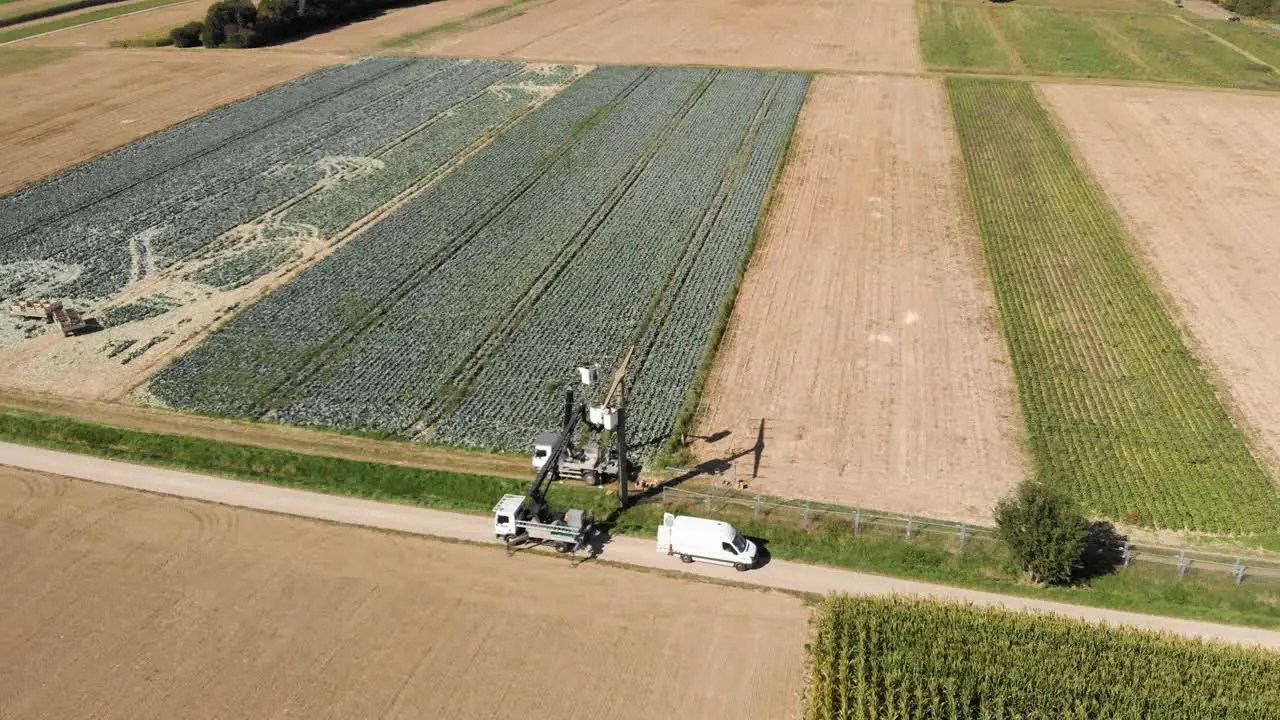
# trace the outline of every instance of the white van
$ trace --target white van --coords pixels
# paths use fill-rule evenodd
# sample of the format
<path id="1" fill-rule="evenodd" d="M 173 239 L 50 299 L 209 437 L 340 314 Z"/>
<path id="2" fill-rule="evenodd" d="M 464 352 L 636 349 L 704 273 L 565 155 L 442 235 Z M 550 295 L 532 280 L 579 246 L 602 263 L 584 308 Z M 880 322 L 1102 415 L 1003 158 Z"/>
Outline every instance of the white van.
<path id="1" fill-rule="evenodd" d="M 745 571 L 754 566 L 757 560 L 757 546 L 745 538 L 731 525 L 725 522 L 707 519 L 681 516 L 665 513 L 662 525 L 658 527 L 657 542 L 657 551 L 672 555 L 678 555 L 683 562 L 690 563 L 696 560 L 734 566 L 736 570 Z"/>

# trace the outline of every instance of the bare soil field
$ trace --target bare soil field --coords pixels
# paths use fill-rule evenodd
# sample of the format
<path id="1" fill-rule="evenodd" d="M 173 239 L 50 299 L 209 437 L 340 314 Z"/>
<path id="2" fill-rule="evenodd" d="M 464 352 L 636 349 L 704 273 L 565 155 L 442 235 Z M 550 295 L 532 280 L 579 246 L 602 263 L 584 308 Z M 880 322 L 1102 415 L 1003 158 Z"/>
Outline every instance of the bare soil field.
<path id="1" fill-rule="evenodd" d="M 957 519 L 986 520 L 995 501 L 1026 474 L 1014 386 L 975 230 L 971 228 L 963 206 L 959 160 L 942 85 L 925 79 L 881 77 L 818 77 L 810 90 L 764 235 L 745 280 L 703 404 L 700 434 L 707 437 L 728 429 L 730 436 L 699 450 L 704 459 L 738 454 L 756 442 L 761 417 L 765 425 L 758 475 L 749 488 L 767 494 Z M 732 471 L 739 480 L 750 478 L 756 458 L 748 453 Z"/>
<path id="2" fill-rule="evenodd" d="M 203 17 L 208 7 L 215 0 L 192 0 L 131 13 L 29 38 L 17 44 L 22 47 L 104 48 L 109 46 L 110 41 L 131 38 L 161 29 L 174 27 Z M 90 12 L 101 8 L 94 8 L 83 12 Z"/>
<path id="3" fill-rule="evenodd" d="M 381 44 L 409 33 L 422 32 L 443 24 L 481 12 L 489 8 L 503 4 L 504 0 L 437 0 L 416 6 L 391 9 L 376 17 L 329 31 L 316 34 L 281 47 L 288 49 L 331 52 L 342 52 L 385 53 L 389 51 Z"/>
<path id="4" fill-rule="evenodd" d="M 0 470 L 0 571 L 6 579 L 0 602 L 0 691 L 7 718 L 89 717 L 138 719 L 183 717 L 496 718 L 518 714 L 535 718 L 651 718 L 657 716 L 783 718 L 798 715 L 808 614 L 801 601 L 791 596 L 666 578 L 587 563 L 574 569 L 565 558 L 525 554 L 508 559 L 502 551 L 340 526 L 152 495 L 5 468 Z"/>
<path id="5" fill-rule="evenodd" d="M 1231 401 L 1275 469 L 1280 452 L 1280 303 L 1280 243 L 1276 242 L 1280 218 L 1280 139 L 1273 131 L 1280 123 L 1280 98 L 1168 90 L 1074 85 L 1044 85 L 1042 91 L 1133 233 L 1201 357 L 1216 371 Z"/>
<path id="6" fill-rule="evenodd" d="M 677 0 L 558 0 L 535 6 L 512 19 L 453 36 L 435 33 L 409 49 L 452 55 L 631 64 L 678 64 L 809 69 L 912 71 L 921 69 L 913 4 L 891 0 L 716 0 L 694 4 Z"/>
<path id="7" fill-rule="evenodd" d="M 8 193 L 48 175 L 215 108 L 340 60 L 329 55 L 177 52 L 134 50 L 86 52 L 28 71 L 0 77 L 0 93 L 10 110 L 0 115 L 0 155 L 8 160 L 0 165 L 0 193 Z"/>

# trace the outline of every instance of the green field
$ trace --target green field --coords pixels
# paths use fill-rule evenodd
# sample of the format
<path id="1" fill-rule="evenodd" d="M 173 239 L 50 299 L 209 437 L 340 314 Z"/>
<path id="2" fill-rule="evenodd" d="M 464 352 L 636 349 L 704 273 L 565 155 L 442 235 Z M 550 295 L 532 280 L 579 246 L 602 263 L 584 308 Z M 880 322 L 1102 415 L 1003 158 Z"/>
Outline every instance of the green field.
<path id="1" fill-rule="evenodd" d="M 1128 78 L 1142 76 L 1142 68 L 1120 51 L 1091 24 L 1090 14 L 1037 8 L 1001 7 L 995 9 L 993 15 L 1005 35 L 1014 45 L 1030 72 L 1040 74 L 1078 75 Z"/>
<path id="2" fill-rule="evenodd" d="M 1123 37 L 1129 49 L 1138 56 L 1145 67 L 1144 76 L 1160 80 L 1232 87 L 1263 87 L 1280 85 L 1275 74 L 1268 70 L 1251 70 L 1248 58 L 1198 29 L 1167 16 L 1124 14 L 1095 14 L 1090 17 L 1094 23 Z"/>
<path id="3" fill-rule="evenodd" d="M 1070 490 L 1090 510 L 1122 522 L 1174 529 L 1234 533 L 1272 533 L 1280 520 L 1280 497 L 1232 424 L 1196 360 L 1150 286 L 1119 220 L 1101 192 L 1081 168 L 1028 83 L 951 78 L 947 84 L 966 168 L 969 196 L 980 232 L 1014 366 L 1031 448 L 1041 478 Z"/>
<path id="4" fill-rule="evenodd" d="M 1000 45 L 986 16 L 987 10 L 981 6 L 923 0 L 916 4 L 921 46 L 924 62 L 931 67 L 948 68 L 963 68 L 999 72 L 1006 72 L 1012 69 L 1010 60 Z"/>
<path id="5" fill-rule="evenodd" d="M 1092 2 L 1075 3 L 1047 0 L 1041 4 L 995 5 L 934 0 L 919 0 L 916 5 L 923 59 L 928 66 L 941 69 L 999 73 L 1020 72 L 1020 62 L 1028 74 L 1097 77 L 1161 81 L 1245 88 L 1280 89 L 1280 76 L 1194 26 L 1137 3 L 1101 6 Z M 1271 63 L 1280 62 L 1280 37 L 1256 25 L 1197 20 L 1198 26 L 1224 30 L 1220 35 Z"/>
<path id="6" fill-rule="evenodd" d="M 1167 14 L 1173 9 L 1171 4 L 1162 0 L 1017 0 L 1017 6 L 1046 7 L 1076 11 L 1140 12 Z M 978 0 L 982 2 L 990 2 L 990 0 Z"/>
<path id="7" fill-rule="evenodd" d="M 1280 654 L 1215 645 L 1067 619 L 909 599 L 875 599 L 834 596 L 822 601 L 814 627 L 806 715 L 812 720 L 867 718 L 975 720 L 1206 720 L 1213 717 L 1240 720 L 1274 720 L 1280 705 Z"/>
<path id="8" fill-rule="evenodd" d="M 1253 22 L 1230 23 L 1222 21 L 1196 17 L 1190 20 L 1207 31 L 1212 33 L 1254 55 L 1264 62 L 1280 69 L 1280 31 L 1274 31 Z"/>

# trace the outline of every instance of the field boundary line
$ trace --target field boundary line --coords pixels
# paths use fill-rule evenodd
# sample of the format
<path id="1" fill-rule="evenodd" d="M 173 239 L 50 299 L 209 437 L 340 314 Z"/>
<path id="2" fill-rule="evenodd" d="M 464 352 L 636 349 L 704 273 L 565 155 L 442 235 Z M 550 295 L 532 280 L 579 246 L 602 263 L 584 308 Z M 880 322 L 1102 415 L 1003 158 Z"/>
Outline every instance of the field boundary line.
<path id="1" fill-rule="evenodd" d="M 1183 24 L 1200 32 L 1212 38 L 1218 42 L 1230 48 L 1254 63 L 1268 67 L 1274 73 L 1280 74 L 1280 69 L 1256 56 L 1208 29 L 1191 22 L 1179 14 L 1173 14 L 1171 17 Z"/>
<path id="2" fill-rule="evenodd" d="M 2 47 L 50 35 L 63 31 L 86 27 L 96 24 L 153 11 L 194 2 L 196 0 L 178 0 L 177 2 L 169 3 L 121 14 L 69 26 L 1 43 L 0 47 Z M 53 18 L 58 16 L 49 16 Z"/>
<path id="3" fill-rule="evenodd" d="M 0 442 L 4 465 L 147 492 L 336 523 L 495 545 L 490 518 L 344 496 L 332 495 L 111 460 Z M 1096 623 L 1131 626 L 1236 645 L 1280 649 L 1280 631 L 1086 606 L 869 574 L 855 571 L 774 559 L 764 566 L 744 574 L 725 567 L 701 563 L 688 566 L 671 564 L 671 558 L 655 552 L 651 538 L 617 537 L 604 546 L 601 560 L 698 576 L 733 580 L 759 587 L 811 593 L 843 592 L 859 595 L 912 595 L 962 603 L 1076 617 Z"/>

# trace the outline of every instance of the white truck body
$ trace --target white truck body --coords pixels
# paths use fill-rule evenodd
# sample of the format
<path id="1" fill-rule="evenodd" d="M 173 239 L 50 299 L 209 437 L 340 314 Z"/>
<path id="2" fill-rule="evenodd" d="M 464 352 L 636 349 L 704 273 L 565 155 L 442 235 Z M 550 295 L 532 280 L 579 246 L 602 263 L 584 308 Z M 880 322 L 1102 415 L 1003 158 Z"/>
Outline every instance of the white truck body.
<path id="1" fill-rule="evenodd" d="M 583 510 L 571 509 L 550 523 L 542 523 L 528 517 L 526 496 L 505 494 L 494 508 L 494 536 L 506 542 L 529 540 L 551 543 L 561 552 L 575 551 L 584 548 L 588 538 L 589 524 Z"/>
<path id="2" fill-rule="evenodd" d="M 759 550 L 754 543 L 746 539 L 729 523 L 707 519 L 675 515 L 665 512 L 662 525 L 658 529 L 656 551 L 680 557 L 683 562 L 700 561 L 732 566 L 742 572 L 756 565 Z"/>

